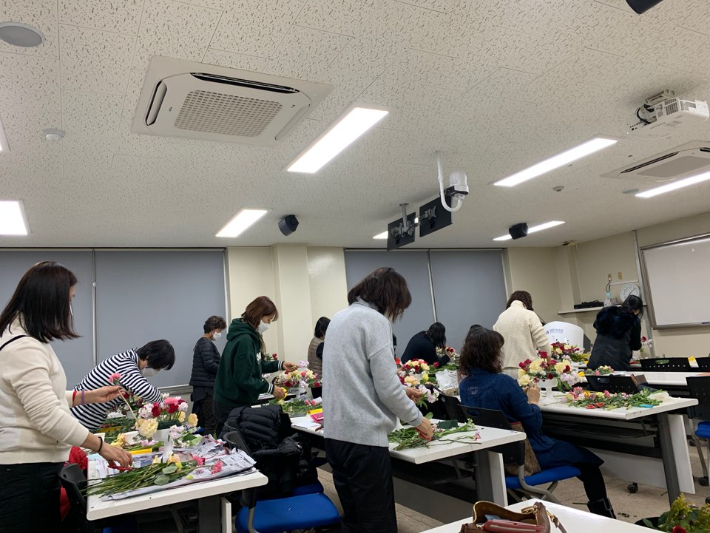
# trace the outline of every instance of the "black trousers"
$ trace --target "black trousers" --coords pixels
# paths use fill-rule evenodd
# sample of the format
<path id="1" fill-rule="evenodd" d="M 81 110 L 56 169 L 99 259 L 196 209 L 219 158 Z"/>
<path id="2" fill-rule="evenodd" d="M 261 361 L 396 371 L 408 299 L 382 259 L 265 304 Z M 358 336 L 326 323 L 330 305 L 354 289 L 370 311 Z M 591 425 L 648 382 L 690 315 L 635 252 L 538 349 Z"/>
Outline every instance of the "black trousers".
<path id="1" fill-rule="evenodd" d="M 607 492 L 603 476 L 598 465 L 587 463 L 577 463 L 577 464 L 572 465 L 580 470 L 581 474 L 578 478 L 583 483 L 587 497 L 590 502 L 594 502 L 607 497 Z"/>
<path id="2" fill-rule="evenodd" d="M 61 486 L 59 474 L 64 463 L 24 463 L 26 464 L 0 465 L 0 533 L 50 532 L 59 530 L 61 524 L 60 511 L 60 490 Z"/>
<path id="3" fill-rule="evenodd" d="M 213 398 L 207 394 L 202 399 L 194 401 L 192 411 L 194 413 L 198 416 L 198 425 L 204 429 L 204 435 L 211 435 L 215 433 L 218 425 L 213 409 Z"/>
<path id="4" fill-rule="evenodd" d="M 344 533 L 397 533 L 397 527 L 391 463 L 388 448 L 356 444 L 330 439 L 325 439 L 326 456 L 332 469 L 333 479 L 344 513 L 341 528 Z"/>

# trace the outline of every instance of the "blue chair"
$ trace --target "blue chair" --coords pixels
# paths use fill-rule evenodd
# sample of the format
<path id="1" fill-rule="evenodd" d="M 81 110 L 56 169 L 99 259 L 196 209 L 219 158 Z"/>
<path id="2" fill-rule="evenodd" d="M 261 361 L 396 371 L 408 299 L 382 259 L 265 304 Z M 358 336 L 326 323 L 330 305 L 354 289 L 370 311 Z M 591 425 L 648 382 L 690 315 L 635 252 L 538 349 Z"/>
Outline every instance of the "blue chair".
<path id="1" fill-rule="evenodd" d="M 688 417 L 691 419 L 696 419 L 700 420 L 694 433 L 693 438 L 700 459 L 703 475 L 699 480 L 699 484 L 703 486 L 708 486 L 709 482 L 708 475 L 708 468 L 704 452 L 699 439 L 704 439 L 709 450 L 709 459 L 710 457 L 710 376 L 698 376 L 696 377 L 687 377 L 686 379 L 691 397 L 698 400 L 698 405 L 688 408 Z M 710 503 L 710 497 L 706 499 L 706 503 Z"/>
<path id="2" fill-rule="evenodd" d="M 257 501 L 255 489 L 243 490 L 241 497 L 242 506 L 235 519 L 235 526 L 238 533 L 279 533 L 295 530 L 305 530 L 314 528 L 332 526 L 340 523 L 340 517 L 337 509 L 330 499 L 323 494 L 323 486 L 319 482 L 295 489 L 293 495 L 288 497 Z M 237 428 L 231 428 L 222 438 L 234 446 L 250 455 L 251 451 Z"/>
<path id="3" fill-rule="evenodd" d="M 530 497 L 550 501 L 554 503 L 560 503 L 552 494 L 560 481 L 577 477 L 582 474 L 577 468 L 570 466 L 565 466 L 550 468 L 529 476 L 525 476 L 525 442 L 521 441 L 497 447 L 491 450 L 502 454 L 504 464 L 517 466 L 517 476 L 505 476 L 506 487 L 511 498 L 517 501 L 521 499 L 514 491 L 519 491 Z M 461 405 L 463 412 L 477 424 L 500 429 L 514 430 L 501 411 Z"/>

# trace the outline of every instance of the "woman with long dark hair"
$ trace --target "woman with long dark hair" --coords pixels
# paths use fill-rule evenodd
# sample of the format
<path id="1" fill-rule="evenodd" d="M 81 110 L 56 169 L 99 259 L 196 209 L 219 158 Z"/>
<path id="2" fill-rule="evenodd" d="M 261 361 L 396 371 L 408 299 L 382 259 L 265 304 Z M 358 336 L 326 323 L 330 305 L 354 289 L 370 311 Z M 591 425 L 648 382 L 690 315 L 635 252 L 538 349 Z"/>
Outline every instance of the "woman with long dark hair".
<path id="1" fill-rule="evenodd" d="M 349 307 L 337 313 L 330 323 L 324 350 L 323 406 L 325 419 L 324 434 L 327 459 L 332 469 L 334 483 L 344 511 L 343 531 L 397 533 L 397 526 L 388 435 L 396 426 L 397 419 L 417 428 L 424 438 L 431 439 L 433 433 L 431 425 L 411 400 L 412 391 L 407 392 L 398 379 L 393 350 L 391 321 L 398 319 L 411 303 L 411 296 L 404 278 L 392 268 L 379 268 L 367 276 L 350 290 L 348 297 Z"/>
<path id="2" fill-rule="evenodd" d="M 416 334 L 411 338 L 406 348 L 402 357 L 402 362 L 405 363 L 413 359 L 421 359 L 431 365 L 438 361 L 442 364 L 447 364 L 450 359 L 446 355 L 440 362 L 437 353 L 437 348 L 446 348 L 446 333 L 445 326 L 439 322 L 435 322 L 429 327 L 427 331 L 423 331 Z"/>
<path id="3" fill-rule="evenodd" d="M 616 370 L 631 370 L 630 362 L 633 350 L 638 350 L 642 347 L 641 336 L 641 324 L 640 319 L 643 315 L 643 303 L 640 297 L 630 294 L 620 307 L 614 306 L 606 307 L 599 312 L 594 323 L 594 327 L 597 333 L 588 365 L 589 369 L 595 369 L 601 366 L 609 366 Z"/>
<path id="4" fill-rule="evenodd" d="M 538 350 L 550 354 L 552 349 L 550 341 L 543 327 L 541 320 L 538 315 L 534 312 L 532 298 L 528 291 L 514 291 L 507 300 L 506 309 L 499 317 L 492 329 L 501 334 L 506 342 L 503 351 L 503 370 L 512 377 L 516 377 L 519 363 L 528 359 L 536 359 Z"/>
<path id="5" fill-rule="evenodd" d="M 250 406 L 256 403 L 260 394 L 265 393 L 273 394 L 276 399 L 283 399 L 286 395 L 286 390 L 266 381 L 262 375 L 282 370 L 291 371 L 297 368 L 297 364 L 280 361 L 265 361 L 266 350 L 262 335 L 278 317 L 278 310 L 272 300 L 265 296 L 261 296 L 249 303 L 241 317 L 233 320 L 230 325 L 227 336 L 227 343 L 224 349 L 215 381 L 213 407 L 215 418 L 220 426 L 226 422 L 229 414 L 234 407 Z"/>
<path id="6" fill-rule="evenodd" d="M 529 442 L 542 469 L 572 465 L 581 471 L 579 478 L 583 483 L 589 501 L 587 505 L 591 512 L 608 517 L 615 518 L 611 504 L 607 497 L 604 479 L 599 468 L 603 461 L 590 451 L 567 442 L 553 439 L 544 435 L 542 431 L 542 414 L 538 405 L 540 390 L 532 384 L 525 393 L 515 380 L 502 372 L 502 349 L 505 341 L 500 334 L 475 324 L 470 329 L 460 356 L 459 369 L 460 374 L 466 376 L 460 384 L 460 394 L 462 405 L 501 411 L 509 422 L 521 422 Z"/>
<path id="7" fill-rule="evenodd" d="M 56 262 L 46 261 L 35 264 L 25 273 L 0 317 L 0 529 L 7 532 L 54 531 L 60 527 L 60 480 L 58 475 L 69 455 L 71 446 L 79 446 L 93 450 L 110 462 L 116 462 L 125 467 L 132 464 L 131 455 L 117 447 L 105 445 L 101 438 L 94 436 L 69 413 L 70 406 L 109 401 L 120 396 L 120 386 L 107 386 L 91 391 L 66 391 L 66 376 L 61 363 L 49 343 L 54 340 L 65 340 L 79 337 L 74 331 L 71 301 L 76 291 L 77 279 L 72 272 Z"/>

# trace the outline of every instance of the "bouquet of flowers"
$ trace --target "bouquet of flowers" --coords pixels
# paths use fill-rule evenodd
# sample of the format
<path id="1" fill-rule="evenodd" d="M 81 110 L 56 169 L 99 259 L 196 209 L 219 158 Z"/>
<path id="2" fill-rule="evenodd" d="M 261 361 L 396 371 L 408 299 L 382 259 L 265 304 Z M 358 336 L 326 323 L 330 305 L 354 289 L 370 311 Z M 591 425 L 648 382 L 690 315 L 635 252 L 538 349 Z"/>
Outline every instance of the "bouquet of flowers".
<path id="1" fill-rule="evenodd" d="M 594 370 L 588 368 L 584 370 L 584 374 L 588 376 L 604 376 L 608 375 L 613 374 L 614 370 L 609 366 L 601 366 Z"/>
<path id="2" fill-rule="evenodd" d="M 453 347 L 447 346 L 442 348 L 436 348 L 437 357 L 440 359 L 445 356 L 448 356 L 450 362 L 448 363 L 457 366 L 459 359 L 459 355 Z"/>
<path id="3" fill-rule="evenodd" d="M 136 422 L 135 427 L 139 432 L 141 436 L 149 439 L 160 429 L 167 429 L 187 422 L 188 426 L 197 427 L 197 416 L 193 413 L 188 416 L 186 413 L 188 406 L 187 402 L 179 397 L 171 397 L 164 395 L 162 401 L 147 404 L 140 408 Z"/>
<path id="4" fill-rule="evenodd" d="M 552 349 L 551 352 L 551 357 L 559 359 L 567 359 L 576 363 L 581 363 L 588 359 L 589 355 L 584 353 L 583 350 L 576 346 L 566 343 L 556 342 L 551 344 Z"/>
<path id="5" fill-rule="evenodd" d="M 650 349 L 651 348 L 653 347 L 653 340 L 646 337 L 647 336 L 642 336 L 641 339 L 641 343 L 642 345 L 639 351 L 644 354 L 646 348 Z"/>
<path id="6" fill-rule="evenodd" d="M 277 380 L 277 383 L 287 389 L 299 387 L 299 388 L 320 387 L 321 383 L 318 375 L 308 369 L 308 361 L 300 361 L 297 369 L 290 372 L 283 372 Z"/>
<path id="7" fill-rule="evenodd" d="M 561 390 L 567 390 L 577 381 L 577 377 L 571 373 L 571 367 L 569 361 L 565 360 L 560 361 L 550 357 L 544 352 L 538 352 L 540 357 L 534 360 L 527 359 L 519 364 L 518 375 L 518 384 L 522 387 L 528 387 L 532 382 L 536 383 L 542 380 L 550 380 L 557 379 L 558 387 Z"/>
<path id="8" fill-rule="evenodd" d="M 601 392 L 588 391 L 576 386 L 572 391 L 566 394 L 566 401 L 570 406 L 591 409 L 600 409 L 611 410 L 620 408 L 647 407 L 652 407 L 660 404 L 670 396 L 664 391 L 657 391 L 648 388 L 638 393 L 634 394 Z"/>
<path id="9" fill-rule="evenodd" d="M 263 360 L 268 362 L 271 361 L 278 361 L 278 355 L 275 353 L 271 354 L 262 354 L 262 358 Z"/>
<path id="10" fill-rule="evenodd" d="M 672 533 L 704 533 L 710 530 L 710 504 L 706 503 L 701 507 L 689 504 L 682 493 L 672 504 L 669 511 L 662 514 L 659 518 L 657 527 L 647 519 L 642 520 L 647 527 L 661 531 Z"/>
<path id="11" fill-rule="evenodd" d="M 131 413 L 131 414 L 135 419 L 135 414 L 132 407 L 128 401 L 129 395 L 123 386 L 120 381 L 121 377 L 122 377 L 120 373 L 116 372 L 109 375 L 108 379 L 109 385 L 120 386 L 124 388 L 121 396 L 126 406 Z"/>
<path id="12" fill-rule="evenodd" d="M 397 374 L 402 384 L 411 386 L 415 386 L 429 381 L 429 374 L 430 366 L 423 360 L 419 359 L 415 360 L 413 359 L 401 365 L 398 369 Z M 420 375 L 419 379 L 416 375 Z"/>

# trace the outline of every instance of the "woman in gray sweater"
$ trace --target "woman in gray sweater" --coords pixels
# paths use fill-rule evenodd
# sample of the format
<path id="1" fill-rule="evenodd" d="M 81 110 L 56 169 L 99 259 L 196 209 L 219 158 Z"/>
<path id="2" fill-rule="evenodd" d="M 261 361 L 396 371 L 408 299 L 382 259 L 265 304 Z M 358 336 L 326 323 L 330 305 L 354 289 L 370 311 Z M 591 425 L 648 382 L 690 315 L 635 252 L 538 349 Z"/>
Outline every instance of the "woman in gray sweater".
<path id="1" fill-rule="evenodd" d="M 395 429 L 397 418 L 418 429 L 422 438 L 431 439 L 433 432 L 430 422 L 424 418 L 412 400 L 418 393 L 402 386 L 397 376 L 393 353 L 391 320 L 399 318 L 412 301 L 404 278 L 392 268 L 380 268 L 368 275 L 348 293 L 350 306 L 336 314 L 328 328 L 328 340 L 324 346 L 323 365 L 324 377 L 323 404 L 326 455 L 333 472 L 333 479 L 344 511 L 343 531 L 365 533 L 397 533 L 397 528 L 392 475 L 387 435 Z"/>

